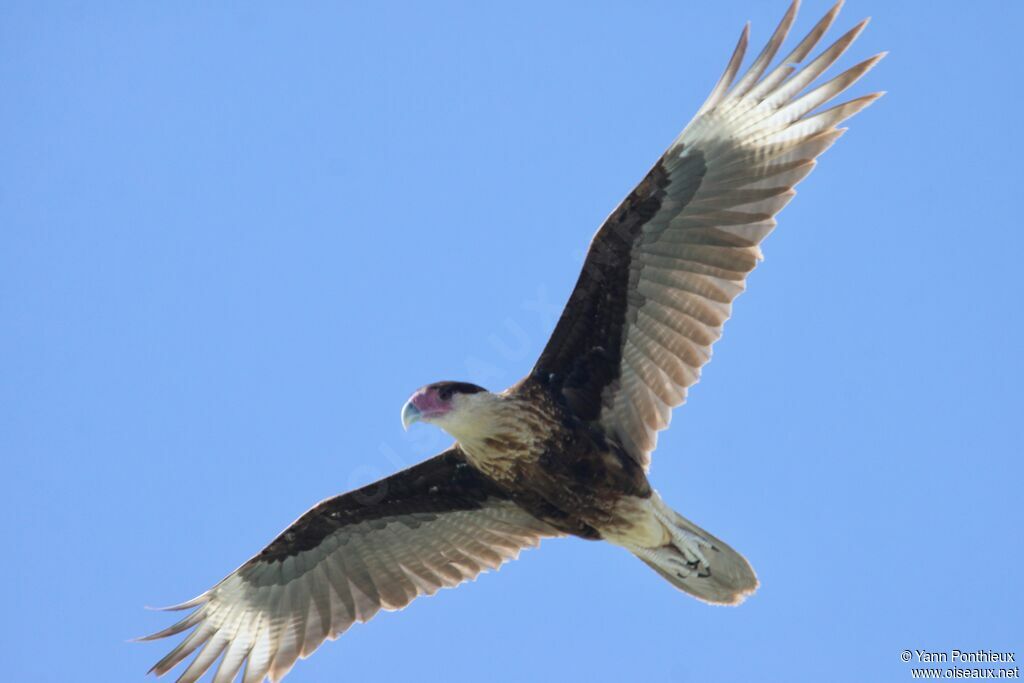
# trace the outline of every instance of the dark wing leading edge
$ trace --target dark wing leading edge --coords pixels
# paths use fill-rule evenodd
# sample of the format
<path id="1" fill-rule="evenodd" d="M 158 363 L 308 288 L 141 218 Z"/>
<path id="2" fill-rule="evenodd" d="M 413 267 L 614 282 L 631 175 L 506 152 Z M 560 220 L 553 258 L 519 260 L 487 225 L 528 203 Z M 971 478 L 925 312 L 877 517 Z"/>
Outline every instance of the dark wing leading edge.
<path id="1" fill-rule="evenodd" d="M 195 629 L 151 670 L 161 676 L 199 648 L 199 653 L 177 681 L 194 682 L 221 657 L 214 683 L 230 682 L 245 665 L 245 683 L 282 679 L 298 658 L 310 655 L 326 638 L 335 638 L 356 622 L 366 622 L 380 610 L 398 610 L 420 595 L 432 595 L 441 588 L 455 586 L 518 556 L 520 549 L 537 546 L 541 538 L 560 534 L 510 501 L 496 487 L 469 466 L 458 447 L 369 486 L 319 503 L 295 522 L 262 551 L 207 592 L 190 601 L 170 609 L 195 609 L 180 622 L 143 640 L 162 638 Z"/>
<path id="2" fill-rule="evenodd" d="M 807 87 L 842 55 L 867 23 L 863 21 L 802 68 L 798 68 L 832 23 L 841 5 L 837 4 L 775 69 L 767 70 L 794 20 L 798 3 L 793 3 L 768 43 L 744 75 L 734 82 L 745 52 L 749 27 L 745 28 L 725 72 L 702 108 L 643 180 L 605 222 L 595 235 L 578 281 L 559 322 L 531 377 L 558 393 L 582 419 L 599 421 L 646 468 L 659 431 L 669 424 L 672 408 L 685 402 L 687 388 L 696 383 L 748 274 L 761 258 L 760 243 L 776 224 L 774 217 L 795 194 L 793 187 L 813 169 L 816 158 L 846 130 L 836 126 L 881 96 L 878 92 L 818 111 L 863 76 L 883 55 L 872 57 L 808 92 Z"/>

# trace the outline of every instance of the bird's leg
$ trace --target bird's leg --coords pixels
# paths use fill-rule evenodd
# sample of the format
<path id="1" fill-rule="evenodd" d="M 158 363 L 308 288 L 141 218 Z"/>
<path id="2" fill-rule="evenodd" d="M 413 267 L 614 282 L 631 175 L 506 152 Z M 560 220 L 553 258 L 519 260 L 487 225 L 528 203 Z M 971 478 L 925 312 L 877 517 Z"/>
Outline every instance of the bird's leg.
<path id="1" fill-rule="evenodd" d="M 702 564 L 706 569 L 710 565 L 702 550 L 702 546 L 706 548 L 714 548 L 709 540 L 683 527 L 676 521 L 657 508 L 654 513 L 670 535 L 672 543 L 681 553 L 690 569 L 696 569 Z"/>

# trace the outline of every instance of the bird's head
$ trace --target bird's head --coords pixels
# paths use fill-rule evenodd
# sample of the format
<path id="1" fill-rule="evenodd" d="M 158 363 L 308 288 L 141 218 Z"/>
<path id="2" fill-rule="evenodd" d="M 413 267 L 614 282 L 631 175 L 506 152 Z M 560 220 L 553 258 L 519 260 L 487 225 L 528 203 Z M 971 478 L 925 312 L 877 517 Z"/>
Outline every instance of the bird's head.
<path id="1" fill-rule="evenodd" d="M 420 421 L 436 425 L 458 439 L 474 421 L 474 416 L 493 394 L 472 383 L 444 381 L 428 385 L 417 390 L 403 406 L 401 416 L 403 425 L 406 430 L 414 423 Z"/>

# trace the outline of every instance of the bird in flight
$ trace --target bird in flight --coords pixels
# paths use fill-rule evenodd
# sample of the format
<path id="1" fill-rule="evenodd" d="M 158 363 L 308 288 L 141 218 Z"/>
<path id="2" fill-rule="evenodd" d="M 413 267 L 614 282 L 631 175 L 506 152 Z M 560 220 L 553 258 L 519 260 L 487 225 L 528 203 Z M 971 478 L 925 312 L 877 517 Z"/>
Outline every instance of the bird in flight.
<path id="1" fill-rule="evenodd" d="M 812 84 L 848 49 L 867 23 L 859 23 L 806 64 L 802 64 L 836 18 L 840 5 L 834 6 L 777 66 L 771 66 L 796 16 L 798 2 L 793 2 L 763 50 L 739 76 L 750 29 L 746 26 L 722 76 L 692 120 L 594 236 L 578 280 L 555 330 L 532 370 L 517 384 L 497 394 L 466 382 L 443 381 L 418 389 L 400 411 L 404 427 L 420 421 L 440 428 L 456 439 L 452 447 L 428 460 L 361 489 L 323 501 L 304 514 L 259 553 L 206 592 L 169 610 L 192 610 L 179 622 L 143 640 L 159 639 L 190 631 L 150 672 L 162 675 L 199 650 L 177 681 L 194 682 L 216 663 L 215 683 L 232 682 L 242 670 L 244 683 L 281 680 L 298 660 L 381 610 L 399 610 L 418 597 L 457 585 L 506 562 L 547 537 L 572 536 L 609 542 L 633 553 L 676 588 L 709 603 L 737 605 L 758 588 L 758 579 L 746 559 L 724 542 L 678 514 L 654 491 L 646 475 L 658 435 L 697 380 L 748 276 L 761 258 L 760 244 L 776 224 L 774 217 L 794 196 L 794 188 L 845 130 L 837 126 L 883 94 L 873 93 L 824 108 L 881 60 L 883 52 L 812 88 Z"/>

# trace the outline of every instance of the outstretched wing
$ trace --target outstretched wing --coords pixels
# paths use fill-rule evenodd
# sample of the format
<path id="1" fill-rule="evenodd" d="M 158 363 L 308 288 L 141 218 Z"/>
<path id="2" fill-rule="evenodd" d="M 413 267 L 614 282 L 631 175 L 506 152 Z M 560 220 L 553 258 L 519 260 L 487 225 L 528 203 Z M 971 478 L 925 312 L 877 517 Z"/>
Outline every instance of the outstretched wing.
<path id="1" fill-rule="evenodd" d="M 577 285 L 549 342 L 531 376 L 560 395 L 582 419 L 598 421 L 646 468 L 659 431 L 669 424 L 672 408 L 684 402 L 688 387 L 696 383 L 748 274 L 761 258 L 760 243 L 776 224 L 774 217 L 795 194 L 793 187 L 813 170 L 815 159 L 846 130 L 836 126 L 882 95 L 876 92 L 817 112 L 865 74 L 883 55 L 872 57 L 808 92 L 807 87 L 843 54 L 867 23 L 861 22 L 802 68 L 798 68 L 832 23 L 841 5 L 837 4 L 775 69 L 768 70 L 795 17 L 798 3 L 794 1 L 768 43 L 744 75 L 734 82 L 746 49 L 749 26 L 745 28 L 723 76 L 697 114 L 642 181 L 604 223 L 593 239 Z"/>
<path id="2" fill-rule="evenodd" d="M 420 595 L 431 595 L 441 588 L 455 586 L 518 556 L 521 549 L 536 546 L 542 537 L 560 534 L 521 509 L 470 466 L 457 446 L 431 459 L 367 487 L 321 502 L 297 520 L 261 552 L 208 591 L 190 601 L 169 609 L 195 609 L 178 623 L 143 640 L 163 638 L 194 628 L 184 640 L 150 670 L 161 676 L 199 648 L 199 653 L 177 681 L 194 682 L 221 657 L 214 682 L 231 682 L 245 665 L 245 683 L 282 679 L 298 658 L 308 656 L 327 638 L 335 638 L 357 621 L 366 622 L 380 610 L 398 610 Z"/>

